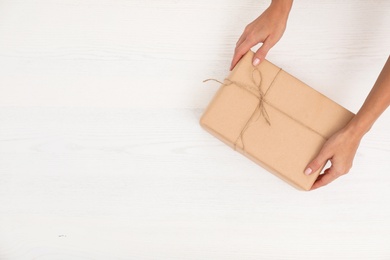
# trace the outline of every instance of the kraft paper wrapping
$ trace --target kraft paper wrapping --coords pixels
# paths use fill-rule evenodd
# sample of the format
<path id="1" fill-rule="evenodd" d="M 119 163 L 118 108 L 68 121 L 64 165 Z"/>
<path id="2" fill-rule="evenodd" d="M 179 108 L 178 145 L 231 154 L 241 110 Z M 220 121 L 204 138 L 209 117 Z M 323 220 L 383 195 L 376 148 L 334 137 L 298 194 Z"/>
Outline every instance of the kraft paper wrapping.
<path id="1" fill-rule="evenodd" d="M 304 174 L 305 167 L 317 154 L 327 139 L 334 133 L 345 126 L 352 118 L 354 114 L 286 72 L 266 60 L 256 67 L 252 65 L 253 52 L 249 51 L 241 60 L 223 83 L 206 109 L 200 120 L 201 126 L 217 138 L 277 176 L 299 189 L 309 190 L 324 167 L 308 176 Z"/>

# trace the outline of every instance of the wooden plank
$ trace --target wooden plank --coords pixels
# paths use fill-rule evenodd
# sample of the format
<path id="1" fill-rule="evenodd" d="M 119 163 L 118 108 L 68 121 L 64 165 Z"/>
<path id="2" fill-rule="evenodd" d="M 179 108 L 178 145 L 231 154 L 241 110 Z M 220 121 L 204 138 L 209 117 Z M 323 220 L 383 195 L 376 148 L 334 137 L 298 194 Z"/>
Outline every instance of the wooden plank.
<path id="1" fill-rule="evenodd" d="M 201 129 L 197 123 L 201 110 L 166 109 L 160 110 L 90 108 L 2 108 L 0 114 L 0 177 L 0 259 L 108 259 L 201 259 L 235 259 L 242 257 L 249 259 L 302 259 L 303 252 L 306 258 L 381 259 L 390 254 L 387 242 L 390 238 L 390 211 L 387 206 L 390 201 L 388 188 L 390 166 L 388 162 L 390 141 L 387 129 L 389 120 L 385 117 L 380 127 L 375 127 L 360 146 L 352 172 L 329 186 L 314 192 L 299 192 L 224 145 Z"/>

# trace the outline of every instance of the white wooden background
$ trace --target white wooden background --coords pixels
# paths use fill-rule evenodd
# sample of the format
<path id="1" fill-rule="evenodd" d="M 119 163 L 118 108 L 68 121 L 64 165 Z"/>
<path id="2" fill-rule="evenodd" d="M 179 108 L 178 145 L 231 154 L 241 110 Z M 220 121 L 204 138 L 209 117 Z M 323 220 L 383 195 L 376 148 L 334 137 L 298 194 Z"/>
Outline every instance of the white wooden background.
<path id="1" fill-rule="evenodd" d="M 235 44 L 244 27 L 264 10 L 269 2 L 257 0 L 66 0 L 0 0 L 0 260 L 117 259 L 330 259 L 390 259 L 390 111 L 385 112 L 362 142 L 350 173 L 327 187 L 311 192 L 301 192 L 294 189 L 221 143 L 200 128 L 197 120 L 219 86 L 212 83 L 203 85 L 202 80 L 211 77 L 222 79 L 227 75 Z M 390 1 L 386 0 L 302 0 L 295 1 L 284 37 L 269 53 L 268 59 L 355 113 L 366 97 L 390 52 Z"/>

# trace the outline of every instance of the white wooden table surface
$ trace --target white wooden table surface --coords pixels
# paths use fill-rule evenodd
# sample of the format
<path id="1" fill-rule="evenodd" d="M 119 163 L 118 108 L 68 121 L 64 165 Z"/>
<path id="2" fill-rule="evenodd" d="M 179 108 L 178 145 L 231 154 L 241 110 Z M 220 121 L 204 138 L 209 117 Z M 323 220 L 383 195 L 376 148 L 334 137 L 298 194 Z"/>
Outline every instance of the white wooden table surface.
<path id="1" fill-rule="evenodd" d="M 362 141 L 351 172 L 328 186 L 312 192 L 299 192 L 218 141 L 200 128 L 197 121 L 218 87 L 214 84 L 203 84 L 202 80 L 210 77 L 223 79 L 227 74 L 235 44 L 244 27 L 265 9 L 269 1 L 201 0 L 143 0 L 0 0 L 0 260 L 117 259 L 342 259 L 390 259 L 390 111 L 386 111 Z M 268 59 L 355 113 L 366 97 L 390 52 L 390 2 L 386 0 L 352 0 L 338 1 L 303 0 L 295 1 L 284 37 L 269 53 Z"/>

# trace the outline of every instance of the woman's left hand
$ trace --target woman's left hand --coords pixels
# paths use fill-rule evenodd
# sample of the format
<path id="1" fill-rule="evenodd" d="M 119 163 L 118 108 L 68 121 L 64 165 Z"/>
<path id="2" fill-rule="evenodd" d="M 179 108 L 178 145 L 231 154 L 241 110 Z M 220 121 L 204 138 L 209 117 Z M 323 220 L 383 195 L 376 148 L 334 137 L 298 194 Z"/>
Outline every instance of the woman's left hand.
<path id="1" fill-rule="evenodd" d="M 330 183 L 339 177 L 349 172 L 352 166 L 355 155 L 360 143 L 362 137 L 358 135 L 351 129 L 347 126 L 336 133 L 325 143 L 315 159 L 312 160 L 308 165 L 304 173 L 308 175 L 316 171 L 329 160 L 331 163 L 331 167 L 325 170 L 323 174 L 319 175 L 319 176 L 313 185 L 311 190 L 313 190 L 326 185 Z"/>

